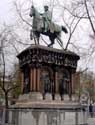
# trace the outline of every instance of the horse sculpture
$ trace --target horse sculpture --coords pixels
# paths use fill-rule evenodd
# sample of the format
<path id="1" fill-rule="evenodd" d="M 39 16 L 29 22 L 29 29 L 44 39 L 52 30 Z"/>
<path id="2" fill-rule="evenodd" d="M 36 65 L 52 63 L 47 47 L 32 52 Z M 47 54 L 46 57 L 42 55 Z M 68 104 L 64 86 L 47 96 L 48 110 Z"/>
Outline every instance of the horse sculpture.
<path id="1" fill-rule="evenodd" d="M 48 36 L 51 42 L 48 46 L 49 47 L 51 47 L 54 43 L 55 39 L 57 39 L 59 44 L 60 44 L 61 47 L 63 47 L 63 43 L 60 37 L 61 37 L 61 31 L 65 31 L 63 32 L 68 33 L 67 29 L 65 27 L 57 25 L 57 24 L 52 23 L 52 24 L 54 27 L 54 32 L 52 32 L 49 30 L 46 32 L 45 33 L 42 27 L 43 20 L 40 13 L 36 10 L 34 6 L 32 6 L 30 12 L 30 16 L 33 17 L 33 22 L 32 29 L 30 33 L 30 39 L 32 40 L 34 37 L 35 44 L 39 44 L 40 33 L 41 34 Z"/>

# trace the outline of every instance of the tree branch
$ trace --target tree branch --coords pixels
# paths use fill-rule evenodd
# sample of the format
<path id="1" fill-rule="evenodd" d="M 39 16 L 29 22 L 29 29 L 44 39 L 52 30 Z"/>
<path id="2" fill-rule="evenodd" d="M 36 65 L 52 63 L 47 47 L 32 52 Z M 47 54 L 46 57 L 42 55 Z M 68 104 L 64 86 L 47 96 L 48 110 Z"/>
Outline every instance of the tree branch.
<path id="1" fill-rule="evenodd" d="M 66 51 L 68 47 L 68 46 L 70 43 L 71 38 L 75 30 L 81 19 L 80 17 L 79 19 L 71 32 L 67 43 L 65 49 Z"/>
<path id="2" fill-rule="evenodd" d="M 90 15 L 87 4 L 87 1 L 85 0 L 84 2 L 86 10 L 88 17 L 89 21 L 91 25 L 92 30 L 95 36 L 95 29 L 92 21 Z"/>
<path id="3" fill-rule="evenodd" d="M 13 90 L 19 87 L 18 84 L 17 86 L 11 87 L 7 89 L 7 93 L 8 93 Z"/>
<path id="4" fill-rule="evenodd" d="M 5 61 L 4 52 L 2 50 L 2 54 L 3 64 L 3 79 L 2 83 L 3 85 L 2 86 L 4 91 L 5 87 Z"/>
<path id="5" fill-rule="evenodd" d="M 25 20 L 22 15 L 17 6 L 16 1 L 14 4 L 16 8 L 16 10 L 18 13 L 23 22 L 24 22 L 28 25 L 32 27 L 32 25 Z"/>

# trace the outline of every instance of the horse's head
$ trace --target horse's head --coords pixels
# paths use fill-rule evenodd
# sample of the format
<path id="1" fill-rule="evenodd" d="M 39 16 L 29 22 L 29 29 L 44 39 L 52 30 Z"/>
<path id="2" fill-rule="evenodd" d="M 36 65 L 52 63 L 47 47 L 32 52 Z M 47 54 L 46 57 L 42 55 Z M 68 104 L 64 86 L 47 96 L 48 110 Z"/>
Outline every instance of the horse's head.
<path id="1" fill-rule="evenodd" d="M 35 9 L 33 5 L 32 4 L 30 11 L 30 15 L 29 13 L 30 17 L 35 16 Z"/>

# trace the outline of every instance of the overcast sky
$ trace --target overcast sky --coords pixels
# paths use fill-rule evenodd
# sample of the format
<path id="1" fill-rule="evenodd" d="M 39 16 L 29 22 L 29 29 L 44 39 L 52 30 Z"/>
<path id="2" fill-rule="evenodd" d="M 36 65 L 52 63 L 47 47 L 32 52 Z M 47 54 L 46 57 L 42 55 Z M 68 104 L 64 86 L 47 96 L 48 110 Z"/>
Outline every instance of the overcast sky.
<path id="1" fill-rule="evenodd" d="M 7 22 L 11 22 L 12 16 L 12 11 L 11 13 L 12 5 L 12 1 L 14 0 L 0 0 L 0 23 Z"/>
<path id="2" fill-rule="evenodd" d="M 15 11 L 13 6 L 13 2 L 14 0 L 0 0 L 0 23 L 2 23 L 7 22 L 5 23 L 10 24 L 14 22 L 15 21 L 15 17 L 14 14 L 15 16 Z M 48 1 L 44 0 L 33 0 L 34 4 L 35 6 L 36 4 L 37 9 L 38 7 L 40 11 L 43 11 L 43 7 L 46 3 L 47 4 L 49 5 Z M 85 33 L 84 32 L 84 37 L 83 39 L 83 35 L 81 39 L 82 41 L 79 41 L 80 43 L 78 44 L 80 44 L 82 43 L 80 42 L 84 43 L 82 42 L 86 40 L 88 40 L 86 34 L 87 36 L 87 32 L 86 29 L 84 29 Z M 95 69 L 94 67 L 95 67 L 93 60 L 89 65 L 90 70 L 95 71 L 92 69 Z M 22 1 L 26 1 L 24 0 L 15 0 L 17 1 L 21 2 Z M 50 2 L 52 5 L 53 0 L 49 0 L 52 2 Z M 67 0 L 67 4 L 69 4 L 69 0 Z M 81 24 L 80 26 L 83 27 L 85 27 Z M 31 0 L 26 0 L 29 1 L 33 1 Z M 29 7 L 32 5 L 28 5 Z M 66 35 L 62 36 L 65 37 L 65 36 Z"/>
<path id="3" fill-rule="evenodd" d="M 13 21 L 12 18 L 13 20 L 14 11 L 15 13 L 13 6 L 13 2 L 15 1 L 19 1 L 17 2 L 22 3 L 26 1 L 26 0 L 4 0 L 0 0 L 0 22 L 8 22 L 8 23 Z M 45 5 L 49 5 L 50 6 L 51 5 L 52 7 L 52 2 L 55 0 L 27 0 L 28 1 L 33 1 L 33 4 L 38 8 L 40 8 L 40 10 L 43 10 L 43 6 Z M 70 4 L 68 3 L 70 2 L 67 2 L 71 0 L 66 0 L 66 3 Z M 30 4 L 29 6 L 31 6 Z"/>

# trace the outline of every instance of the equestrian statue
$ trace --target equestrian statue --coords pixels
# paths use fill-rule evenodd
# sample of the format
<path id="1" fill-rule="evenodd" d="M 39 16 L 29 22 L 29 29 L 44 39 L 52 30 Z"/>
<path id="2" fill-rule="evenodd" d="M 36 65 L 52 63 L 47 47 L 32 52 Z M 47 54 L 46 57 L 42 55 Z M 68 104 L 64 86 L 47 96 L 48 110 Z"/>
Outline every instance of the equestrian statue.
<path id="1" fill-rule="evenodd" d="M 46 4 L 46 6 L 44 6 L 44 13 L 42 14 L 38 12 L 34 6 L 31 6 L 30 15 L 30 17 L 33 17 L 32 31 L 31 29 L 30 34 L 30 39 L 32 40 L 34 37 L 35 44 L 39 44 L 40 33 L 41 34 L 48 36 L 51 42 L 48 46 L 49 47 L 51 47 L 54 43 L 54 42 L 56 38 L 61 47 L 63 47 L 63 43 L 61 39 L 61 31 L 66 32 L 64 33 L 68 33 L 67 29 L 65 27 L 61 26 L 58 25 L 52 22 L 52 14 L 49 10 L 49 8 Z"/>

